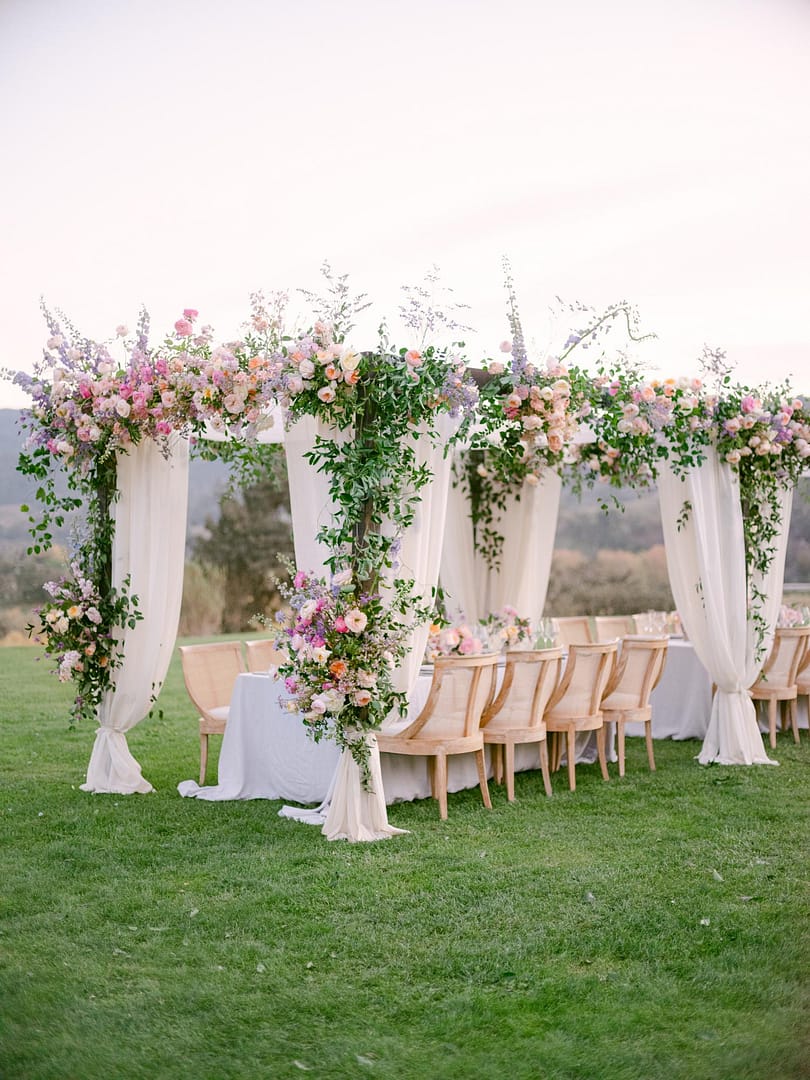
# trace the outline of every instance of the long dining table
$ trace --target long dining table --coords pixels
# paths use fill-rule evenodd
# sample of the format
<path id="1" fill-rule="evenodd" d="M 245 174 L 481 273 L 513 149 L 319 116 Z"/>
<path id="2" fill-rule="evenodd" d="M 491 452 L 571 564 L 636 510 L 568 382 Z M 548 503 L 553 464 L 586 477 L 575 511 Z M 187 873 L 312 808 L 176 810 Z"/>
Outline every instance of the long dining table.
<path id="1" fill-rule="evenodd" d="M 254 799 L 281 799 L 303 804 L 319 803 L 326 797 L 339 757 L 339 749 L 330 741 L 313 742 L 298 714 L 288 712 L 280 701 L 282 685 L 267 674 L 246 674 L 238 676 L 232 696 L 229 719 L 220 750 L 217 784 L 203 787 L 189 779 L 177 785 L 181 795 L 207 800 Z M 695 739 L 704 737 L 711 710 L 711 680 L 688 641 L 671 639 L 665 671 L 652 697 L 652 729 L 654 738 Z M 431 791 L 427 759 L 382 753 L 381 764 L 387 803 L 428 797 Z M 449 759 L 449 791 L 477 786 L 477 772 L 471 754 Z M 431 681 L 430 668 L 423 668 L 412 694 L 408 717 L 385 726 L 387 730 L 403 726 L 419 713 L 426 699 Z M 539 767 L 536 746 L 517 747 L 516 764 L 517 771 Z M 585 732 L 578 742 L 578 762 L 593 762 L 596 758 L 593 735 Z M 627 725 L 627 735 L 643 735 L 642 725 Z"/>

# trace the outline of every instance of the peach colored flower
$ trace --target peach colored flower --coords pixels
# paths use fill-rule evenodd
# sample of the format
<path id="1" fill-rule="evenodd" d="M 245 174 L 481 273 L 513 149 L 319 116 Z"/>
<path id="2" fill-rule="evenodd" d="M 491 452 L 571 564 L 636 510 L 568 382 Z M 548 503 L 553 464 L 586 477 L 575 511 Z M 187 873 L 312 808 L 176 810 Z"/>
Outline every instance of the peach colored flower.
<path id="1" fill-rule="evenodd" d="M 358 634 L 362 632 L 366 627 L 368 620 L 365 613 L 356 608 L 349 611 L 345 617 L 346 624 L 351 632 Z"/>

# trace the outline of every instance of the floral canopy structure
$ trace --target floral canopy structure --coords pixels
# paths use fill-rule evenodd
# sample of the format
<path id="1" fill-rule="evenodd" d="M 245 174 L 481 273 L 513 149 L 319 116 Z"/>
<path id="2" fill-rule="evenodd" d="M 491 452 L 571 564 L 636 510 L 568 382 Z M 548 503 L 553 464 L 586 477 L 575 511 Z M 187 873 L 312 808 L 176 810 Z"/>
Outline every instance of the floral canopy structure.
<path id="1" fill-rule="evenodd" d="M 46 312 L 51 333 L 42 364 L 34 376 L 3 372 L 31 393 L 32 405 L 20 418 L 27 436 L 18 467 L 39 480 L 41 512 L 31 518 L 34 551 L 49 545 L 52 526 L 81 504 L 87 521 L 66 580 L 50 585 L 52 600 L 41 609 L 41 635 L 63 678 L 76 681 L 75 716 L 98 718 L 100 727 L 86 786 L 91 790 L 149 791 L 126 747 L 125 732 L 145 715 L 165 676 L 177 626 L 188 444 L 201 453 L 200 435 L 212 428 L 229 436 L 216 449 L 248 477 L 260 475 L 269 449 L 256 440 L 280 405 L 286 416 L 297 566 L 286 596 L 293 616 L 276 631 L 289 657 L 281 669 L 283 695 L 315 737 L 335 737 L 368 793 L 382 787 L 374 761 L 374 732 L 392 712 L 405 710 L 434 609 L 441 543 L 455 555 L 441 569 L 444 586 L 471 618 L 508 601 L 542 615 L 561 482 L 633 486 L 659 483 L 670 576 L 675 598 L 698 654 L 719 688 L 701 760 L 749 763 L 767 760 L 746 691 L 768 654 L 778 605 L 792 490 L 810 455 L 810 419 L 804 402 L 785 387 L 755 391 L 735 385 L 715 354 L 709 384 L 685 379 L 649 380 L 625 358 L 611 361 L 603 348 L 593 374 L 571 364 L 573 349 L 597 348 L 611 328 L 623 323 L 631 340 L 640 340 L 632 308 L 619 303 L 598 316 L 576 305 L 569 313 L 579 324 L 558 354 L 534 365 L 528 358 L 511 280 L 507 278 L 511 339 L 474 380 L 458 345 L 429 345 L 425 336 L 451 321 L 437 319 L 418 290 L 411 294 L 406 323 L 416 339 L 410 348 L 391 346 L 384 332 L 374 350 L 355 350 L 345 340 L 363 298 L 351 299 L 345 279 L 328 275 L 329 295 L 311 299 L 315 318 L 307 332 L 287 336 L 283 330 L 283 295 L 255 296 L 241 341 L 219 345 L 189 308 L 161 344 L 150 346 L 145 314 L 132 338 L 119 327 L 121 347 L 92 343 Z M 54 477 L 66 473 L 69 494 L 58 495 Z M 449 493 L 457 507 L 447 515 Z"/>

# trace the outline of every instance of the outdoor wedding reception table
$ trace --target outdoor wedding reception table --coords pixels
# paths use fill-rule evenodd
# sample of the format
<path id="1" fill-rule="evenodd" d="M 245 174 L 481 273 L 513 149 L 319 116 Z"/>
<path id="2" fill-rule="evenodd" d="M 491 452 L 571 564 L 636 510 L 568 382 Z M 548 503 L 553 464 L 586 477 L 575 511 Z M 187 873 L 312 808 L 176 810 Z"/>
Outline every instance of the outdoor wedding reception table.
<path id="1" fill-rule="evenodd" d="M 238 676 L 231 702 L 230 715 L 220 753 L 217 785 L 201 787 L 191 779 L 178 784 L 180 795 L 214 801 L 261 798 L 290 800 L 301 804 L 318 803 L 325 798 L 340 755 L 332 741 L 313 742 L 297 714 L 286 711 L 279 702 L 282 686 L 266 674 L 246 674 Z M 703 738 L 711 709 L 711 681 L 689 642 L 675 639 L 670 642 L 669 656 L 661 681 L 652 696 L 654 738 Z M 430 797 L 427 758 L 381 754 L 381 765 L 387 803 Z M 461 790 L 479 784 L 472 755 L 462 755 L 449 758 L 449 791 Z M 409 717 L 386 725 L 386 731 L 397 731 L 417 716 L 427 697 L 431 681 L 430 668 L 423 668 L 411 697 Z M 536 746 L 516 747 L 516 771 L 538 768 Z M 579 737 L 577 762 L 590 764 L 596 760 L 595 740 L 591 732 Z M 628 735 L 643 735 L 643 725 L 627 725 Z M 615 760 L 612 730 L 608 737 L 609 759 Z"/>
<path id="2" fill-rule="evenodd" d="M 282 686 L 267 674 L 244 674 L 237 677 L 231 702 L 229 720 L 223 737 L 219 760 L 217 784 L 201 787 L 193 780 L 182 781 L 177 787 L 181 795 L 212 801 L 264 798 L 288 800 L 302 804 L 319 803 L 326 797 L 340 754 L 334 743 L 327 740 L 316 743 L 309 737 L 298 715 L 285 710 L 279 702 Z M 390 803 L 430 797 L 430 785 L 427 758 L 382 754 L 381 761 L 386 800 Z M 473 755 L 455 755 L 448 760 L 449 790 L 456 791 L 479 785 Z M 413 693 L 408 717 L 385 726 L 387 731 L 397 731 L 416 717 L 426 701 L 431 682 L 431 674 L 426 670 L 418 679 Z M 536 746 L 516 747 L 516 770 L 539 767 Z M 595 741 L 591 733 L 583 733 L 578 744 L 578 762 L 589 763 L 596 760 Z M 616 760 L 610 741 L 609 759 Z"/>

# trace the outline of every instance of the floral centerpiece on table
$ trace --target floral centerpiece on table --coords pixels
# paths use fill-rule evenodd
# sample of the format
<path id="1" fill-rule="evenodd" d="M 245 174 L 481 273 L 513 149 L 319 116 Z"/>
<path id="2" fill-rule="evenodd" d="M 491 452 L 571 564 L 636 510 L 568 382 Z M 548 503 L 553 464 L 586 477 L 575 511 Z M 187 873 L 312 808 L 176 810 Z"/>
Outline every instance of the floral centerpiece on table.
<path id="1" fill-rule="evenodd" d="M 500 611 L 491 613 L 482 620 L 482 625 L 488 633 L 489 639 L 493 645 L 503 649 L 513 649 L 521 646 L 530 647 L 533 639 L 533 632 L 530 619 L 519 615 L 516 609 L 509 605 L 505 605 Z"/>
<path id="2" fill-rule="evenodd" d="M 810 610 L 806 607 L 799 609 L 784 604 L 780 607 L 777 619 L 777 627 L 782 628 L 788 628 L 806 625 L 810 622 Z"/>
<path id="3" fill-rule="evenodd" d="M 465 656 L 478 655 L 489 650 L 490 644 L 487 635 L 482 632 L 482 627 L 473 627 L 463 621 L 456 624 L 443 626 L 437 623 L 431 625 L 424 656 L 426 663 L 433 663 L 438 657 L 453 656 Z"/>

